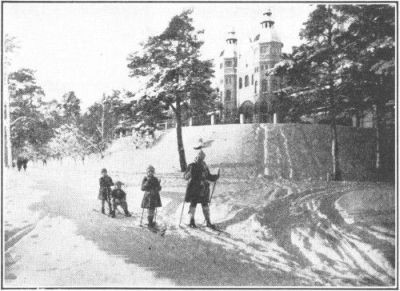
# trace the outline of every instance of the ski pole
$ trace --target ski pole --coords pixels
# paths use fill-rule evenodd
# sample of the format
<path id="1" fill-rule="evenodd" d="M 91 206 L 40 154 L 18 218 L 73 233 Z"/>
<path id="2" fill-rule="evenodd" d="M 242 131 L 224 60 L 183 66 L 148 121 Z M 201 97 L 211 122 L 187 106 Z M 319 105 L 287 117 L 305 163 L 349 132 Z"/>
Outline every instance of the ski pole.
<path id="1" fill-rule="evenodd" d="M 181 224 L 183 214 L 185 202 L 184 200 L 183 203 L 182 208 L 180 216 L 179 225 L 178 226 L 182 225 Z"/>
<path id="2" fill-rule="evenodd" d="M 142 226 L 142 221 L 144 212 L 144 208 L 142 208 L 142 212 L 140 222 L 140 226 Z"/>
<path id="3" fill-rule="evenodd" d="M 214 193 L 215 188 L 217 181 L 215 181 L 213 185 L 212 191 L 210 196 L 209 203 L 210 204 L 211 204 L 211 200 Z M 217 174 L 219 178 L 220 173 L 220 169 L 218 169 L 218 173 Z"/>

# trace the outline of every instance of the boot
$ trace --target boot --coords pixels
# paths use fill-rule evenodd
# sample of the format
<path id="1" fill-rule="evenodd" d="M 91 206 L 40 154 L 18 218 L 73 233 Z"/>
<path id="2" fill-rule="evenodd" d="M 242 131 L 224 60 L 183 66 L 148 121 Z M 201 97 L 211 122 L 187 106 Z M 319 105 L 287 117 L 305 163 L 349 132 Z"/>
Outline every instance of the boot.
<path id="1" fill-rule="evenodd" d="M 190 227 L 195 228 L 197 227 L 195 223 L 195 218 L 194 220 L 195 215 L 196 207 L 190 207 L 189 210 L 190 217 L 190 221 L 189 225 Z"/>
<path id="2" fill-rule="evenodd" d="M 216 228 L 215 224 L 212 224 L 209 219 L 207 220 L 206 221 L 206 226 L 212 229 L 216 229 Z"/>
<path id="3" fill-rule="evenodd" d="M 215 225 L 210 222 L 210 214 L 209 207 L 207 206 L 203 206 L 203 212 L 206 222 L 206 226 L 210 228 L 215 229 Z"/>
<path id="4" fill-rule="evenodd" d="M 111 218 L 115 218 L 115 211 L 114 210 L 110 212 L 110 214 Z"/>
<path id="5" fill-rule="evenodd" d="M 131 217 L 132 216 L 127 210 L 125 213 L 126 218 L 127 217 Z"/>
<path id="6" fill-rule="evenodd" d="M 190 219 L 190 223 L 189 226 L 193 228 L 197 228 L 196 223 L 195 225 L 195 220 L 193 217 Z"/>
<path id="7" fill-rule="evenodd" d="M 103 206 L 101 209 L 101 213 L 104 214 L 105 214 L 105 210 Z"/>
<path id="8" fill-rule="evenodd" d="M 154 222 L 153 221 L 153 216 L 148 216 L 148 227 L 151 228 L 155 226 Z"/>

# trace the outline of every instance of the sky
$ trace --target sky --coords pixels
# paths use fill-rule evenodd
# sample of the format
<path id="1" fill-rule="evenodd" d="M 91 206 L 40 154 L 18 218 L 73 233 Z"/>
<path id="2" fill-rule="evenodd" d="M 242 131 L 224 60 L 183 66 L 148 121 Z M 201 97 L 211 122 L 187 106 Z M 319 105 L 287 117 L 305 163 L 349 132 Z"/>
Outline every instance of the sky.
<path id="1" fill-rule="evenodd" d="M 34 69 L 38 84 L 44 89 L 47 100 L 55 99 L 61 100 L 63 94 L 73 90 L 81 101 L 84 109 L 100 99 L 103 93 L 109 93 L 113 89 L 123 89 L 135 91 L 140 86 L 136 80 L 128 76 L 127 58 L 130 53 L 140 49 L 140 44 L 150 36 L 161 33 L 167 26 L 170 19 L 185 9 L 193 9 L 193 23 L 197 30 L 204 29 L 202 57 L 216 60 L 224 46 L 227 33 L 230 29 L 235 29 L 239 44 L 258 34 L 263 13 L 271 9 L 276 28 L 284 45 L 283 52 L 290 52 L 292 46 L 300 44 L 299 31 L 313 8 L 311 4 L 267 3 L 154 3 L 4 3 L 4 33 L 16 37 L 19 47 L 12 58 L 12 71 L 23 67 Z"/>

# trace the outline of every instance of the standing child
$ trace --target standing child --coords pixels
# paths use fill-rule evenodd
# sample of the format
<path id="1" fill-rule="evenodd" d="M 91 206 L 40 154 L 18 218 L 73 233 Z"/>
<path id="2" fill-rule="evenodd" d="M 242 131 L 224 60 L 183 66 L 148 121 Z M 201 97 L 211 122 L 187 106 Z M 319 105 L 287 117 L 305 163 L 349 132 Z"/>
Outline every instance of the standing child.
<path id="1" fill-rule="evenodd" d="M 107 175 L 107 171 L 105 168 L 101 170 L 101 178 L 99 179 L 100 187 L 99 192 L 98 199 L 101 200 L 101 213 L 105 214 L 105 210 L 104 208 L 105 202 L 107 202 L 109 209 L 109 214 L 112 214 L 112 210 L 110 198 L 111 190 L 111 186 L 115 185 L 114 184 L 110 176 Z"/>
<path id="2" fill-rule="evenodd" d="M 115 210 L 116 212 L 118 206 L 121 206 L 124 211 L 125 215 L 125 216 L 130 217 L 131 215 L 128 210 L 128 206 L 126 200 L 126 193 L 120 187 L 124 184 L 118 180 L 115 184 L 116 188 L 112 190 L 111 194 L 113 205 L 113 209 L 111 213 L 111 217 L 115 218 Z"/>
<path id="3" fill-rule="evenodd" d="M 160 180 L 154 176 L 155 172 L 155 168 L 150 165 L 147 169 L 147 176 L 143 178 L 141 189 L 145 191 L 142 202 L 141 208 L 148 208 L 148 227 L 153 227 L 156 225 L 153 221 L 156 208 L 162 206 L 159 192 L 161 191 Z"/>

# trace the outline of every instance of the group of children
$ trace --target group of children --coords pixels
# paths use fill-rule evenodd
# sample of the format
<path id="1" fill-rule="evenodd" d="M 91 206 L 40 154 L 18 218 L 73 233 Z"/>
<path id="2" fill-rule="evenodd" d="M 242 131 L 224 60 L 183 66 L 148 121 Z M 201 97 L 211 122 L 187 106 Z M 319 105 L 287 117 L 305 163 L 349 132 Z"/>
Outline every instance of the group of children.
<path id="1" fill-rule="evenodd" d="M 118 181 L 114 184 L 106 169 L 101 169 L 100 187 L 98 199 L 101 200 L 101 212 L 105 215 L 105 204 L 108 203 L 109 212 L 110 216 L 114 218 L 118 206 L 121 206 L 126 216 L 131 216 L 128 210 L 128 206 L 126 200 L 126 193 L 120 188 L 123 184 L 122 182 Z M 146 175 L 142 180 L 141 190 L 145 192 L 143 198 L 141 205 L 142 209 L 148 209 L 148 227 L 155 227 L 154 218 L 156 208 L 162 206 L 159 192 L 161 191 L 161 180 L 155 177 L 155 169 L 152 165 L 147 168 Z M 110 188 L 115 185 L 113 190 Z"/>
<path id="2" fill-rule="evenodd" d="M 205 161 L 205 153 L 200 149 L 193 163 L 189 164 L 183 177 L 188 181 L 184 201 L 190 203 L 190 207 L 189 211 L 190 217 L 190 221 L 189 226 L 193 228 L 197 227 L 195 223 L 195 213 L 197 204 L 201 204 L 206 222 L 206 227 L 215 228 L 215 225 L 210 222 L 210 212 L 209 205 L 211 197 L 210 183 L 215 182 L 219 179 L 219 170 L 217 175 L 212 175 Z M 111 217 L 115 217 L 115 211 L 118 206 L 122 207 L 126 216 L 130 216 L 126 200 L 126 194 L 121 188 L 122 183 L 118 181 L 115 184 L 116 188 L 112 191 L 110 187 L 114 185 L 112 180 L 107 174 L 107 170 L 103 168 L 100 180 L 100 187 L 99 198 L 101 201 L 101 210 L 104 215 L 104 203 L 108 203 Z M 141 190 L 145 192 L 143 198 L 141 205 L 142 209 L 148 209 L 148 227 L 155 227 L 154 219 L 156 208 L 162 206 L 160 197 L 161 185 L 161 180 L 155 177 L 155 169 L 152 165 L 147 168 L 147 173 L 142 182 L 141 186 Z"/>

